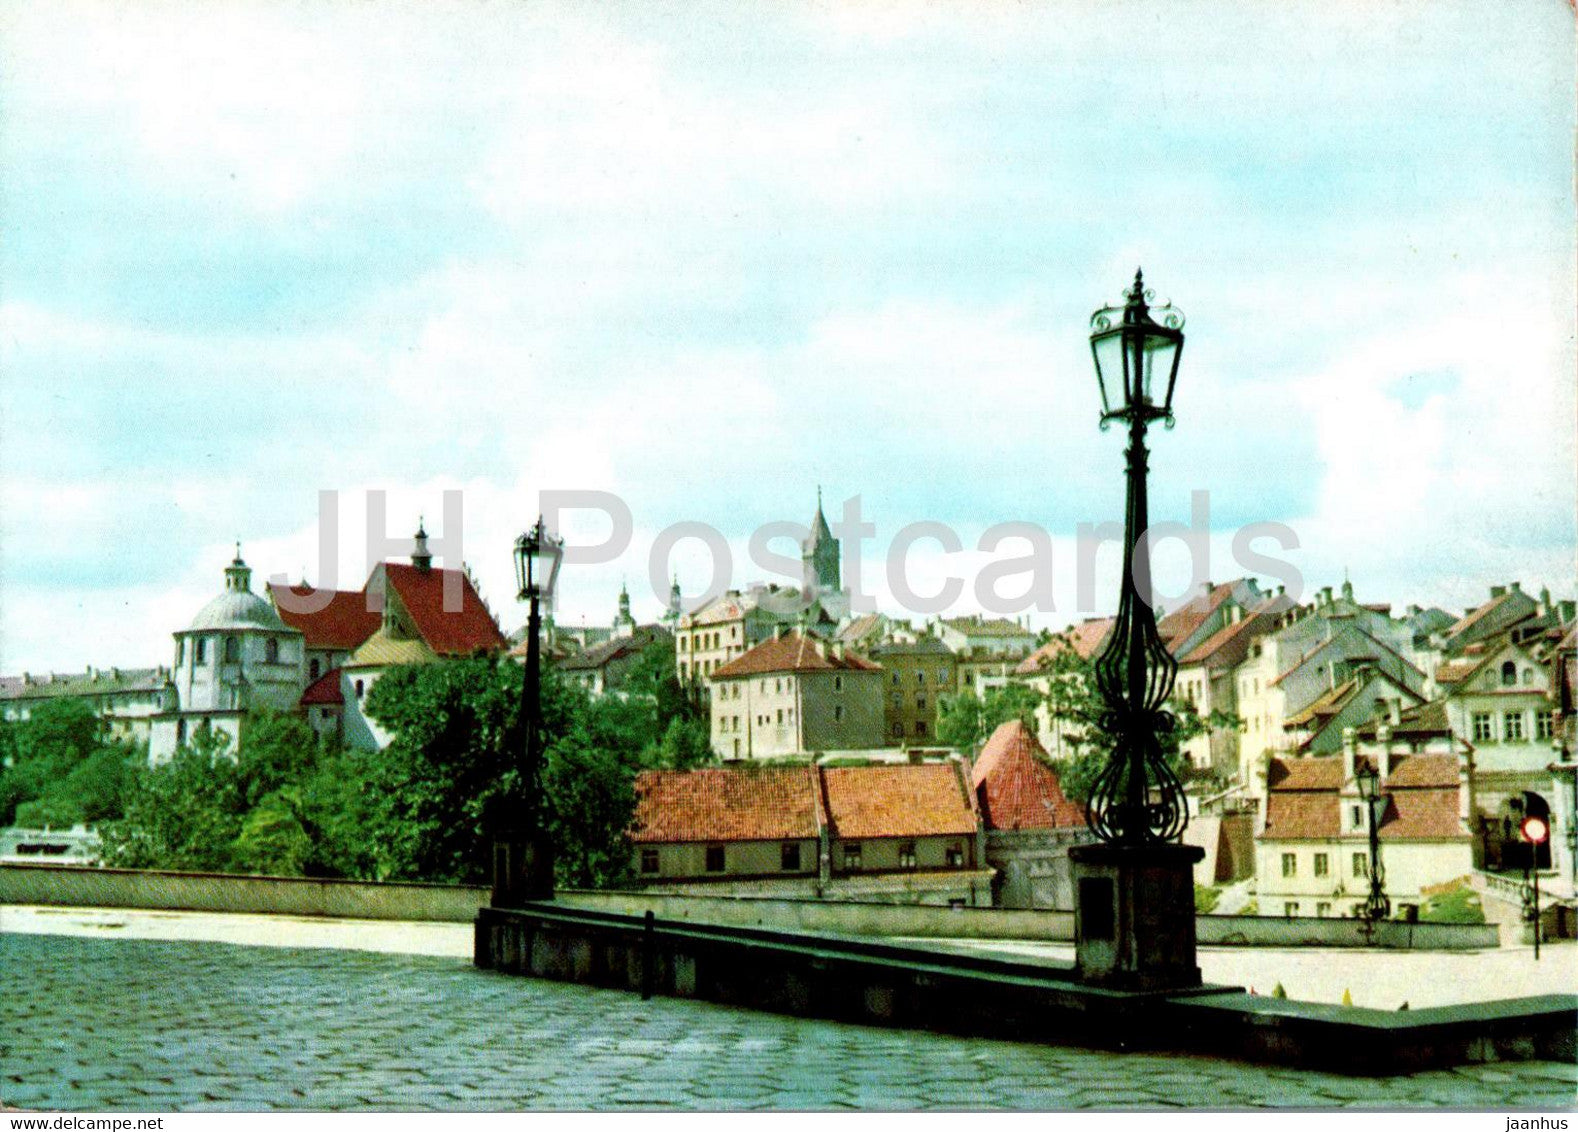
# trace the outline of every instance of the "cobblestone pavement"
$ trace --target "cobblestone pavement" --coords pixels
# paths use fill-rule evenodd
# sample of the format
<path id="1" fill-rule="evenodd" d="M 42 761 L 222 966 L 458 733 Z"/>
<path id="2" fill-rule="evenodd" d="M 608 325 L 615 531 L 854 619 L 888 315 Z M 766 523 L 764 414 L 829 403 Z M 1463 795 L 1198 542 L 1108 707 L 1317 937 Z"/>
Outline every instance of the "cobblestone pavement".
<path id="1" fill-rule="evenodd" d="M 1180 1056 L 1124 1055 L 788 1018 L 675 999 L 642 1000 L 632 994 L 483 973 L 455 958 L 147 940 L 111 940 L 0 933 L 0 1098 L 16 1107 L 76 1111 L 169 1110 L 867 1109 L 1302 1107 L 1518 1109 L 1572 1107 L 1578 1099 L 1578 1068 L 1557 1063 L 1507 1063 L 1373 1080 Z"/>

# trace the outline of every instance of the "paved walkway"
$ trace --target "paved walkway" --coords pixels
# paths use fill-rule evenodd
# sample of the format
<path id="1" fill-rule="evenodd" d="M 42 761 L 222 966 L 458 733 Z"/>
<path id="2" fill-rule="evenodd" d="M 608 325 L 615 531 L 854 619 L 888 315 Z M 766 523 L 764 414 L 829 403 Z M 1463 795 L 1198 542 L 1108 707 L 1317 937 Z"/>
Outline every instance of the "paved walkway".
<path id="1" fill-rule="evenodd" d="M 1205 982 L 1244 987 L 1269 995 L 1280 982 L 1290 998 L 1338 1005 L 1346 992 L 1355 1006 L 1394 1010 L 1405 1004 L 1417 1008 L 1546 994 L 1569 994 L 1578 991 L 1578 946 L 1565 942 L 1543 946 L 1537 961 L 1530 945 L 1479 952 L 1405 951 L 1327 948 L 1201 947 L 1197 955 Z M 1022 941 L 952 940 L 943 944 L 952 949 L 1074 962 L 1073 944 Z"/>
<path id="2" fill-rule="evenodd" d="M 31 934 L 11 915 L 0 938 L 6 992 L 0 999 L 0 1100 L 22 1108 L 88 1110 L 981 1109 L 1334 1107 L 1516 1109 L 1573 1107 L 1578 1080 L 1576 1067 L 1550 1063 L 1508 1063 L 1372 1080 L 1182 1056 L 1124 1055 L 797 1019 L 717 1006 L 478 972 L 464 958 L 189 941 Z"/>

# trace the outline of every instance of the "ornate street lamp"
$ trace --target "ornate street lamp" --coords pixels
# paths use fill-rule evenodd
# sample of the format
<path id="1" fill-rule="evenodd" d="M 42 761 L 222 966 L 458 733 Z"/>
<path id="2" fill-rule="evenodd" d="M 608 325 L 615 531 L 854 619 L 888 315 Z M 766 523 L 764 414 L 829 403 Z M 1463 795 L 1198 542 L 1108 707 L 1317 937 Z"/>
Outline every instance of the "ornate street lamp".
<path id="1" fill-rule="evenodd" d="M 1380 788 L 1380 776 L 1377 768 L 1367 762 L 1355 765 L 1354 780 L 1360 796 L 1365 805 L 1368 817 L 1370 890 L 1363 908 L 1363 917 L 1372 931 L 1374 924 L 1386 918 L 1390 913 L 1390 902 L 1384 891 L 1384 868 L 1379 857 L 1378 829 L 1390 799 Z"/>
<path id="2" fill-rule="evenodd" d="M 526 636 L 527 649 L 520 710 L 523 734 L 523 773 L 525 798 L 519 827 L 496 843 L 493 904 L 499 906 L 522 900 L 551 899 L 554 891 L 552 845 L 544 827 L 541 772 L 541 606 L 551 602 L 563 554 L 563 544 L 547 531 L 541 516 L 533 529 L 517 538 L 514 549 L 519 600 L 530 603 Z"/>
<path id="3" fill-rule="evenodd" d="M 1099 726 L 1113 740 L 1110 758 L 1095 782 L 1085 815 L 1098 844 L 1071 848 L 1076 892 L 1076 964 L 1083 980 L 1137 991 L 1198 986 L 1192 866 L 1205 855 L 1201 848 L 1174 844 L 1188 822 L 1187 803 L 1181 781 L 1167 764 L 1161 740 L 1175 725 L 1166 707 L 1178 666 L 1159 636 L 1151 602 L 1150 563 L 1140 541 L 1148 528 L 1146 431 L 1153 420 L 1173 424 L 1172 400 L 1183 342 L 1183 314 L 1168 305 L 1153 308 L 1139 270 L 1122 307 L 1106 307 L 1092 314 L 1090 342 L 1102 401 L 1101 428 L 1120 420 L 1128 425 L 1126 514 L 1123 571 L 1117 619 L 1094 671 L 1104 710 Z"/>
<path id="4" fill-rule="evenodd" d="M 1520 826 L 1521 836 L 1528 845 L 1529 851 L 1526 861 L 1523 896 L 1524 906 L 1524 917 L 1532 923 L 1535 961 L 1539 960 L 1541 936 L 1540 903 L 1538 860 L 1539 847 L 1548 840 L 1550 831 L 1546 818 L 1532 815 L 1524 818 Z"/>
<path id="5" fill-rule="evenodd" d="M 1153 318 L 1139 270 L 1122 308 L 1106 307 L 1092 315 L 1091 347 L 1102 399 L 1101 427 L 1106 430 L 1114 420 L 1128 422 L 1127 499 L 1122 586 L 1116 623 L 1094 669 L 1104 708 L 1102 727 L 1115 741 L 1112 757 L 1097 781 L 1087 807 L 1087 823 L 1100 840 L 1128 845 L 1177 839 L 1188 822 L 1183 786 L 1162 755 L 1160 736 L 1172 730 L 1175 718 L 1163 708 L 1172 690 L 1178 664 L 1160 639 L 1151 602 L 1150 563 L 1138 544 L 1148 526 L 1146 430 L 1152 420 L 1173 424 L 1172 399 L 1183 342 L 1183 314 L 1168 305 L 1156 309 L 1160 322 Z"/>

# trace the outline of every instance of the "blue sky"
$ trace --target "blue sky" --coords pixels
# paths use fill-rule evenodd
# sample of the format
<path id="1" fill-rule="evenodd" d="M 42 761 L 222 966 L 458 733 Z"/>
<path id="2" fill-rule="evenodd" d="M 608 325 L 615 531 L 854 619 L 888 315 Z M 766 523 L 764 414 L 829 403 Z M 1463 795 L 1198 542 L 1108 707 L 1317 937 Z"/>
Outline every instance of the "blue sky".
<path id="1" fill-rule="evenodd" d="M 763 521 L 807 521 L 820 483 L 832 508 L 856 493 L 877 529 L 868 588 L 884 598 L 880 551 L 905 523 L 939 519 L 970 544 L 991 523 L 1032 521 L 1052 534 L 1056 602 L 1036 623 L 1073 619 L 1075 524 L 1121 517 L 1121 439 L 1099 431 L 1086 337 L 1089 311 L 1117 298 L 1136 266 L 1189 316 L 1176 428 L 1153 443 L 1153 517 L 1187 519 L 1191 490 L 1210 491 L 1214 578 L 1238 574 L 1226 546 L 1240 524 L 1279 520 L 1299 535 L 1292 560 L 1312 587 L 1352 575 L 1361 599 L 1468 606 L 1499 581 L 1574 591 L 1573 24 L 1560 0 L 1515 3 L 637 5 L 11 4 L 0 20 L 0 668 L 11 671 L 166 661 L 170 635 L 216 590 L 234 538 L 259 572 L 319 577 L 318 492 L 340 491 L 339 583 L 365 576 L 364 492 L 388 491 L 391 534 L 439 513 L 444 489 L 464 492 L 466 557 L 508 628 L 515 625 L 508 546 L 546 488 L 614 490 L 631 506 L 636 534 L 620 561 L 566 571 L 560 618 L 606 622 L 623 578 L 643 615 L 655 613 L 646 552 L 658 530 L 685 519 L 711 523 L 736 547 L 736 583 L 762 576 L 743 562 L 745 539 Z M 916 548 L 915 585 L 981 560 Z M 708 563 L 689 543 L 674 561 L 688 592 L 703 587 Z M 1181 589 L 1177 549 L 1159 556 L 1158 577 Z"/>

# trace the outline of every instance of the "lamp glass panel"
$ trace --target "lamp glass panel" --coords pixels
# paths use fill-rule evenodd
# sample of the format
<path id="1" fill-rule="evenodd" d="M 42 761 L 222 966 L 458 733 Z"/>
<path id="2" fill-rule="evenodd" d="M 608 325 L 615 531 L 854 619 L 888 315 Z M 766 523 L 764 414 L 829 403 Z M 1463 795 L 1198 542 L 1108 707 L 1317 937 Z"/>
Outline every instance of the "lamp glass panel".
<path id="1" fill-rule="evenodd" d="M 1113 404 L 1113 394 L 1122 392 L 1125 388 L 1125 374 L 1123 336 L 1121 330 L 1092 338 L 1092 350 L 1095 361 L 1102 399 L 1103 412 L 1108 413 L 1124 407 L 1124 401 Z"/>
<path id="2" fill-rule="evenodd" d="M 1151 333 L 1144 335 L 1140 348 L 1142 393 L 1145 405 L 1158 405 L 1158 395 L 1170 401 L 1171 384 L 1173 369 L 1180 342 L 1171 336 Z"/>

